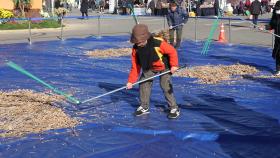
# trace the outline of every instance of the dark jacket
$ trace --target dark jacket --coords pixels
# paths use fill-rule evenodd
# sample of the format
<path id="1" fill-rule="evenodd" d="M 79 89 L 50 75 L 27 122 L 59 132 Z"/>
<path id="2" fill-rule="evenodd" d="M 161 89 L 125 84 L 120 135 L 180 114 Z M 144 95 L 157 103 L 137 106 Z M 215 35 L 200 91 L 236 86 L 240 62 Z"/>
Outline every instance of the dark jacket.
<path id="1" fill-rule="evenodd" d="M 260 2 L 257 0 L 256 0 L 253 2 L 252 3 L 250 7 L 250 10 L 251 14 L 255 15 L 259 15 L 261 12 L 261 2 Z"/>
<path id="2" fill-rule="evenodd" d="M 155 9 L 155 1 L 153 0 L 149 3 L 148 8 L 149 8 L 153 10 Z"/>
<path id="3" fill-rule="evenodd" d="M 84 0 L 81 2 L 81 6 L 80 11 L 83 12 L 87 12 L 89 7 L 89 5 L 88 0 Z"/>
<path id="4" fill-rule="evenodd" d="M 169 9 L 167 17 L 168 25 L 170 26 L 174 26 L 184 23 L 186 23 L 188 19 L 188 15 L 187 14 L 184 10 L 179 7 L 178 6 L 175 12 L 173 12 Z"/>
<path id="5" fill-rule="evenodd" d="M 278 1 L 275 5 L 275 7 L 273 11 L 272 17 L 270 21 L 269 25 L 267 29 L 273 29 L 275 34 L 279 36 L 280 36 L 280 15 L 276 14 L 276 10 L 280 10 L 280 1 Z M 275 58 L 280 58 L 280 38 L 276 36 L 275 35 L 274 47 L 273 51 L 272 56 L 275 60 Z"/>

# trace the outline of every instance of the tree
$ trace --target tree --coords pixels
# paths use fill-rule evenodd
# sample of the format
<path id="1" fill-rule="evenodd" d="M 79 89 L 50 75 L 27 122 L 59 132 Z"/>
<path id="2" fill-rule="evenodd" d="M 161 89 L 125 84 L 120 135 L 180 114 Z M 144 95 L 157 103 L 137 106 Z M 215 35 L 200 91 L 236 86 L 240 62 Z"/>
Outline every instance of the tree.
<path id="1" fill-rule="evenodd" d="M 13 0 L 15 7 L 20 9 L 21 14 L 24 18 L 25 16 L 25 10 L 26 8 L 30 8 L 31 2 L 31 0 Z"/>

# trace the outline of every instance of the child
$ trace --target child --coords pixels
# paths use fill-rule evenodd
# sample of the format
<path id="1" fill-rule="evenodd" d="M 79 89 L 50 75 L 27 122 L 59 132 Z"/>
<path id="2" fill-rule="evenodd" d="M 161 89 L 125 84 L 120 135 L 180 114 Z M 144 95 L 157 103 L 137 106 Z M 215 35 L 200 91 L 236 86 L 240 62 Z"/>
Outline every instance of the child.
<path id="1" fill-rule="evenodd" d="M 136 24 L 132 30 L 131 43 L 135 43 L 132 50 L 132 65 L 130 73 L 128 78 L 127 89 L 131 89 L 133 83 L 137 81 L 141 70 L 142 70 L 142 74 L 140 80 L 148 78 L 155 75 L 168 69 L 173 73 L 178 69 L 178 58 L 176 49 L 162 39 L 153 37 L 150 33 L 147 26 L 143 24 Z M 164 75 L 160 76 L 160 84 L 163 91 L 170 110 L 167 118 L 176 118 L 179 116 L 180 112 L 173 94 L 173 89 L 171 81 L 171 74 L 169 73 Z M 153 80 L 149 80 L 140 84 L 140 105 L 135 112 L 135 115 L 138 116 L 149 113 L 149 107 L 150 97 Z"/>

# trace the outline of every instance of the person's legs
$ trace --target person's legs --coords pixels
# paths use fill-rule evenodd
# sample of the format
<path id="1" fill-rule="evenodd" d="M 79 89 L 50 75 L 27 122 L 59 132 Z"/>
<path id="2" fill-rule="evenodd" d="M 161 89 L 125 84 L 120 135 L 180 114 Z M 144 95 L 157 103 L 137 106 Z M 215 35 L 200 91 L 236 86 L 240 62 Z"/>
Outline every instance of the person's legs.
<path id="1" fill-rule="evenodd" d="M 280 53 L 279 55 L 280 51 L 280 38 L 276 37 L 275 38 L 274 43 L 274 47 L 272 53 L 272 57 L 275 61 L 276 69 L 275 75 L 277 76 L 279 75 L 280 77 Z"/>
<path id="2" fill-rule="evenodd" d="M 149 109 L 150 98 L 152 85 L 153 84 L 153 80 L 150 80 L 139 84 L 140 98 L 140 105 L 137 109 L 135 113 L 136 116 L 140 116 L 140 115 L 148 113 Z M 140 78 L 140 80 L 142 80 L 153 76 L 155 73 L 150 70 L 149 71 L 143 72 Z"/>
<path id="3" fill-rule="evenodd" d="M 126 8 L 124 7 L 122 7 L 122 15 L 126 15 Z"/>
<path id="4" fill-rule="evenodd" d="M 280 57 L 276 57 L 275 61 L 276 59 L 276 72 L 280 72 Z"/>
<path id="5" fill-rule="evenodd" d="M 280 56 L 276 56 L 275 61 L 276 59 L 276 71 L 275 75 L 280 76 Z"/>
<path id="6" fill-rule="evenodd" d="M 164 75 L 163 74 L 160 78 L 160 82 L 161 88 L 162 89 L 166 100 L 170 109 L 170 113 L 168 115 L 169 118 L 177 118 L 179 116 L 180 112 L 178 107 L 176 103 L 176 100 L 173 93 L 173 88 L 171 80 L 171 74 L 169 73 Z"/>
<path id="7" fill-rule="evenodd" d="M 161 16 L 162 14 L 162 9 L 158 9 L 157 14 L 157 16 Z"/>
<path id="8" fill-rule="evenodd" d="M 252 21 L 254 25 L 254 28 L 256 28 L 255 24 L 256 26 L 257 24 L 257 15 L 253 14 L 253 18 Z"/>
<path id="9" fill-rule="evenodd" d="M 152 11 L 152 16 L 155 16 L 155 9 L 151 9 Z"/>
<path id="10" fill-rule="evenodd" d="M 84 12 L 82 12 L 82 17 L 84 20 Z"/>
<path id="11" fill-rule="evenodd" d="M 127 15 L 128 15 L 132 14 L 130 12 L 130 8 L 127 7 L 126 10 Z"/>
<path id="12" fill-rule="evenodd" d="M 174 45 L 174 36 L 175 30 L 173 29 L 169 29 L 169 33 L 170 43 L 173 47 Z"/>
<path id="13" fill-rule="evenodd" d="M 166 8 L 162 8 L 161 11 L 161 15 L 163 16 L 167 15 L 166 10 Z"/>
<path id="14" fill-rule="evenodd" d="M 169 72 L 168 74 L 162 75 L 160 78 L 160 83 L 161 89 L 162 89 L 166 100 L 170 109 L 178 108 L 178 106 L 177 106 L 175 98 L 173 94 L 173 88 L 171 80 L 171 75 Z"/>
<path id="15" fill-rule="evenodd" d="M 258 22 L 258 16 L 260 15 L 255 15 L 255 23 L 257 26 Z"/>
<path id="16" fill-rule="evenodd" d="M 182 34 L 182 28 L 184 27 L 179 26 L 176 30 L 176 43 L 175 47 L 176 49 L 180 47 Z"/>
<path id="17" fill-rule="evenodd" d="M 88 19 L 88 12 L 86 10 L 85 14 Z"/>

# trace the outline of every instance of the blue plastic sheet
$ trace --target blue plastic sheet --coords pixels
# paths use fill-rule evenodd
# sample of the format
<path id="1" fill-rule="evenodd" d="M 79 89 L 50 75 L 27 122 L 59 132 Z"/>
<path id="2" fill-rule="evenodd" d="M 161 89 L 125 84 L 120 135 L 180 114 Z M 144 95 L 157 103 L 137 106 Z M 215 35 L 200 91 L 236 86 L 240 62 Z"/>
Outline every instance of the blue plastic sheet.
<path id="1" fill-rule="evenodd" d="M 131 90 L 124 90 L 86 104 L 78 105 L 67 104 L 59 105 L 69 115 L 82 119 L 83 124 L 79 125 L 74 131 L 67 129 L 50 130 L 40 134 L 30 134 L 22 138 L 0 138 L 0 157 L 78 157 L 131 158 L 154 157 L 167 158 L 181 157 L 186 158 L 238 158 L 242 157 L 267 158 L 280 158 L 280 127 L 279 123 L 280 117 L 280 80 L 275 78 L 260 78 L 252 76 L 246 76 L 241 80 L 237 80 L 233 85 L 226 82 L 214 85 L 209 85 L 194 83 L 195 79 L 187 78 L 173 77 L 174 90 L 177 102 L 181 109 L 181 116 L 175 120 L 167 119 L 167 107 L 157 78 L 154 83 L 151 100 L 151 114 L 136 118 L 132 114 L 138 105 L 138 86 Z M 130 57 L 109 58 L 105 59 L 90 58 L 84 54 L 86 50 L 131 47 L 128 36 L 105 36 L 100 39 L 93 37 L 81 39 L 70 39 L 62 41 L 37 42 L 32 45 L 24 44 L 16 44 L 0 45 L 0 89 L 6 90 L 27 88 L 37 91 L 44 91 L 44 87 L 39 84 L 5 65 L 5 60 L 11 60 L 45 81 L 61 90 L 72 93 L 81 100 L 87 99 L 123 86 L 126 82 L 130 66 Z M 215 43 L 211 45 L 207 56 L 201 56 L 202 42 L 184 41 L 179 51 L 180 63 L 192 66 L 211 64 L 215 65 L 220 64 L 226 65 L 239 63 L 254 66 L 261 71 L 261 74 L 270 75 L 274 69 L 274 62 L 271 57 L 271 48 L 240 45 L 229 46 Z"/>

